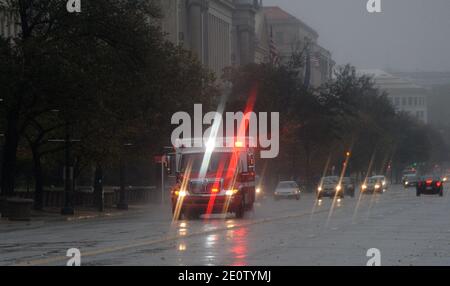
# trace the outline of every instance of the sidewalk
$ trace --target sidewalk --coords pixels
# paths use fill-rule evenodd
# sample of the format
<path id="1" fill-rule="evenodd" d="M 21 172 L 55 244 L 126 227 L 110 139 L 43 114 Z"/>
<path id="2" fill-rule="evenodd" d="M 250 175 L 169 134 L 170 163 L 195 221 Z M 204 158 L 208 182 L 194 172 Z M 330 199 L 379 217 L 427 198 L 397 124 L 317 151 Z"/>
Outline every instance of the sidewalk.
<path id="1" fill-rule="evenodd" d="M 32 210 L 30 221 L 10 221 L 5 218 L 0 218 L 0 232 L 6 228 L 10 231 L 10 228 L 28 226 L 36 226 L 48 223 L 59 222 L 69 222 L 116 217 L 137 215 L 142 214 L 155 206 L 151 204 L 144 205 L 129 205 L 129 210 L 120 210 L 116 208 L 108 208 L 101 212 L 92 207 L 83 207 L 75 208 L 75 214 L 72 216 L 64 216 L 60 214 L 61 208 L 47 208 L 42 211 L 38 211 Z"/>

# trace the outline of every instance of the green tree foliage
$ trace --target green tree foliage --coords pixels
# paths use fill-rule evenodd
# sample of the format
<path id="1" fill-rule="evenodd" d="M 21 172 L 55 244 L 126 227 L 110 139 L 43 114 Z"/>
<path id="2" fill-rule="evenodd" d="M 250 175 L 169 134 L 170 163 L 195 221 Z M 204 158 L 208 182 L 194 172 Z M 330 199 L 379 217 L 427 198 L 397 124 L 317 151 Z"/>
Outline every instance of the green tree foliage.
<path id="1" fill-rule="evenodd" d="M 63 0 L 8 0 L 6 6 L 18 15 L 22 32 L 16 38 L 0 41 L 0 81 L 5 88 L 3 93 L 5 131 L 3 159 L 2 178 L 2 194 L 10 195 L 14 190 L 15 165 L 20 144 L 27 144 L 35 162 L 36 188 L 42 191 L 41 168 L 40 163 L 43 157 L 63 149 L 63 144 L 56 144 L 48 139 L 63 138 L 68 130 L 72 137 L 81 141 L 74 144 L 75 157 L 80 165 L 88 166 L 94 163 L 112 164 L 126 154 L 140 154 L 135 157 L 152 159 L 152 153 L 159 152 L 158 147 L 168 143 L 170 128 L 170 115 L 174 112 L 190 108 L 193 101 L 208 103 L 214 94 L 213 78 L 190 53 L 166 41 L 159 25 L 161 14 L 157 1 L 84 0 L 82 13 L 68 14 Z M 132 143 L 135 149 L 131 152 L 123 148 L 128 143 Z"/>

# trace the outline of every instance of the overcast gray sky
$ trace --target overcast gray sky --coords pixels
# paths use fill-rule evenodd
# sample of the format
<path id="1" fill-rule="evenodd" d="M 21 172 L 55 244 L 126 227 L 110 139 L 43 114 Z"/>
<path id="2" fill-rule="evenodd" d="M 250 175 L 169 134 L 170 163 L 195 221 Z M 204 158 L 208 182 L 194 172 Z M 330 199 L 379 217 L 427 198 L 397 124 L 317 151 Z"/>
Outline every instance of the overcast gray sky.
<path id="1" fill-rule="evenodd" d="M 266 6 L 278 6 L 307 23 L 319 33 L 319 44 L 332 51 L 334 59 L 340 64 L 351 63 L 359 68 L 387 68 L 404 71 L 450 71 L 450 0 L 381 0 L 383 13 L 369 14 L 366 9 L 367 0 L 263 0 Z"/>

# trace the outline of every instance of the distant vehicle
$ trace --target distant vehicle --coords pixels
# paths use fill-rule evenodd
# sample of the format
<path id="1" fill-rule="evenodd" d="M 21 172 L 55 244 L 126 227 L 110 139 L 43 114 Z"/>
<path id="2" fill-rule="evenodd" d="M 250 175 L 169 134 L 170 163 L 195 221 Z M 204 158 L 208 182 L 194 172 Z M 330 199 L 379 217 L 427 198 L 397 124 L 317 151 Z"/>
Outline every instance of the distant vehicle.
<path id="1" fill-rule="evenodd" d="M 369 178 L 368 178 L 365 183 L 361 186 L 361 193 L 384 193 L 387 189 L 388 187 L 386 178 L 383 176 L 373 176 Z"/>
<path id="2" fill-rule="evenodd" d="M 317 198 L 320 199 L 323 197 L 328 197 L 333 198 L 335 197 L 344 198 L 344 189 L 343 185 L 339 183 L 339 177 L 335 176 L 330 176 L 328 177 L 323 177 L 317 190 Z"/>
<path id="3" fill-rule="evenodd" d="M 274 195 L 275 200 L 279 200 L 281 198 L 287 198 L 291 199 L 295 198 L 296 200 L 300 200 L 301 191 L 298 185 L 295 181 L 280 181 L 277 186 L 275 190 Z"/>
<path id="4" fill-rule="evenodd" d="M 408 175 L 404 175 L 402 179 L 402 182 L 405 188 L 413 187 L 417 186 L 418 178 L 419 177 L 415 174 L 406 174 Z"/>
<path id="5" fill-rule="evenodd" d="M 344 177 L 342 180 L 342 184 L 344 188 L 344 191 L 345 195 L 348 195 L 353 198 L 355 194 L 355 184 L 353 179 L 349 177 Z"/>
<path id="6" fill-rule="evenodd" d="M 256 181 L 255 192 L 256 200 L 260 199 L 264 197 L 264 193 L 263 180 L 259 175 L 256 175 L 255 180 Z"/>
<path id="7" fill-rule="evenodd" d="M 440 177 L 432 175 L 426 175 L 428 176 L 423 176 L 418 180 L 416 188 L 416 194 L 417 196 L 421 196 L 423 194 L 436 195 L 443 196 L 443 182 Z"/>

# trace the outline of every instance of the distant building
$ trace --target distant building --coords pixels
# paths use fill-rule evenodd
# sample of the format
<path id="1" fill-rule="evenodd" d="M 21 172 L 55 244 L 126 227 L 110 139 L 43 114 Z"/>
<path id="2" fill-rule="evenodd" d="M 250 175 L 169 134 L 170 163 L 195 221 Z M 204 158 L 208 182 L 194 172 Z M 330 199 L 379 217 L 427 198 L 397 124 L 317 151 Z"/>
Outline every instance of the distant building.
<path id="1" fill-rule="evenodd" d="M 359 70 L 358 73 L 373 77 L 374 82 L 379 89 L 387 92 L 390 100 L 397 111 L 405 112 L 416 118 L 423 123 L 429 123 L 428 112 L 428 98 L 429 90 L 412 82 L 412 81 L 402 78 L 380 70 Z"/>
<path id="2" fill-rule="evenodd" d="M 162 28 L 167 34 L 167 38 L 174 43 L 181 45 L 195 53 L 201 62 L 208 67 L 220 77 L 224 68 L 234 65 L 241 65 L 263 62 L 268 60 L 269 48 L 267 28 L 261 0 L 160 0 L 164 17 L 162 21 Z"/>
<path id="3" fill-rule="evenodd" d="M 20 31 L 20 26 L 18 22 L 17 15 L 13 11 L 9 11 L 4 8 L 0 8 L 0 35 L 5 38 L 8 38 L 17 36 Z M 3 0 L 0 0 L 0 4 L 1 4 Z"/>
<path id="4" fill-rule="evenodd" d="M 307 55 L 311 64 L 311 68 L 309 76 L 311 85 L 316 87 L 331 79 L 333 67 L 335 63 L 332 59 L 330 52 L 318 44 L 319 35 L 315 30 L 299 19 L 278 7 L 264 7 L 264 11 L 271 35 L 280 54 L 281 62 L 285 63 L 289 61 L 293 53 L 304 51 L 305 56 Z M 306 74 L 306 69 L 302 71 Z"/>

